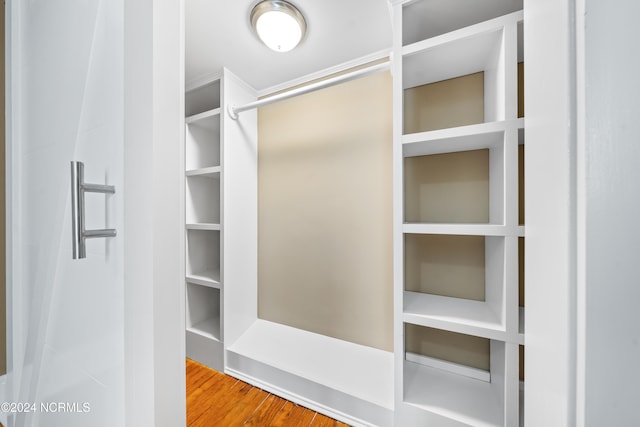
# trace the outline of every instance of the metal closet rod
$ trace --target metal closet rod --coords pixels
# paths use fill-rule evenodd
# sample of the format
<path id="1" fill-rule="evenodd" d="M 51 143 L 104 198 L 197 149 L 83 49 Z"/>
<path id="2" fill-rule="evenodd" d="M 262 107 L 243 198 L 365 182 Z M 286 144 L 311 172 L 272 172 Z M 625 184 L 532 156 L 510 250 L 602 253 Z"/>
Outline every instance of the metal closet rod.
<path id="1" fill-rule="evenodd" d="M 238 118 L 238 114 L 245 111 L 304 94 L 345 82 L 386 70 L 390 68 L 390 64 L 387 60 L 386 62 L 364 68 L 348 73 L 324 80 L 261 99 L 238 107 L 230 105 L 227 106 L 227 111 L 230 117 L 235 120 Z"/>

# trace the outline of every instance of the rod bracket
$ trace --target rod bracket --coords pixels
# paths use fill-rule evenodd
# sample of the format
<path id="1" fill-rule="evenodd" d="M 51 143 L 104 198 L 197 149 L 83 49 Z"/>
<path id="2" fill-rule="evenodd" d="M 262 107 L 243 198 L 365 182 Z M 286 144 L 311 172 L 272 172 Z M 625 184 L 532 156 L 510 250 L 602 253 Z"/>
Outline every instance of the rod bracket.
<path id="1" fill-rule="evenodd" d="M 227 112 L 230 118 L 234 120 L 236 120 L 238 119 L 238 115 L 235 110 L 235 109 L 232 105 L 228 104 L 227 107 Z"/>

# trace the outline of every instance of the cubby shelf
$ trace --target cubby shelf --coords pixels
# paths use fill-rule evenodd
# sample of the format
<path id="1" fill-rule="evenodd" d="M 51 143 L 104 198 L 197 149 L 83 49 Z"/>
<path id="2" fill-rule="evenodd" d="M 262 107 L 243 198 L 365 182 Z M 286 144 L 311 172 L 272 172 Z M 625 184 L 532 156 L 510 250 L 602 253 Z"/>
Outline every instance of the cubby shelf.
<path id="1" fill-rule="evenodd" d="M 497 427 L 503 425 L 503 410 L 500 396 L 496 391 L 496 384 L 494 384 L 408 361 L 404 361 L 405 396 L 403 401 L 427 411 L 432 412 L 468 425 Z"/>
<path id="2" fill-rule="evenodd" d="M 188 88 L 185 95 L 185 113 L 186 117 L 193 117 L 205 112 L 214 111 L 220 108 L 221 102 L 221 82 L 219 78 L 216 78 L 204 84 L 197 85 L 197 86 Z"/>
<path id="3" fill-rule="evenodd" d="M 473 0 L 448 0 L 444 3 L 434 1 L 407 0 L 401 1 L 403 22 L 402 33 L 398 38 L 405 46 L 421 40 L 429 39 L 465 28 L 522 10 L 523 6 L 523 0 L 484 0 L 480 2 Z"/>
<path id="4" fill-rule="evenodd" d="M 187 310 L 186 308 L 187 322 L 186 327 L 188 331 L 199 334 L 202 337 L 220 340 L 221 335 L 220 322 L 220 304 L 219 299 L 221 290 L 210 287 L 191 283 L 187 283 Z"/>
<path id="5" fill-rule="evenodd" d="M 409 88 L 496 68 L 499 57 L 502 35 L 502 20 L 498 18 L 497 22 L 489 22 L 459 30 L 455 32 L 414 43 L 403 48 L 403 88 Z"/>
<path id="6" fill-rule="evenodd" d="M 219 113 L 219 109 L 203 112 L 186 119 L 186 136 L 185 165 L 187 171 L 220 166 L 221 117 Z"/>
<path id="7" fill-rule="evenodd" d="M 187 330 L 191 332 L 199 335 L 203 337 L 208 338 L 214 339 L 218 341 L 220 340 L 220 320 L 219 316 L 207 318 L 187 328 Z"/>

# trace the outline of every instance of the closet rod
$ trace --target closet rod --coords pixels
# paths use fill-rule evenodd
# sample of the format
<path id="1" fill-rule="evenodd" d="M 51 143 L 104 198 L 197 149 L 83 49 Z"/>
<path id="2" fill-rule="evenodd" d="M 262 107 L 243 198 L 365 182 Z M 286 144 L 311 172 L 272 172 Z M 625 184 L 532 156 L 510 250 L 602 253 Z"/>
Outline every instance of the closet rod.
<path id="1" fill-rule="evenodd" d="M 235 120 L 238 118 L 238 113 L 297 96 L 345 82 L 386 70 L 390 68 L 390 64 L 388 61 L 383 63 L 378 64 L 314 83 L 255 101 L 242 106 L 237 107 L 229 105 L 227 107 L 227 111 L 230 117 Z"/>

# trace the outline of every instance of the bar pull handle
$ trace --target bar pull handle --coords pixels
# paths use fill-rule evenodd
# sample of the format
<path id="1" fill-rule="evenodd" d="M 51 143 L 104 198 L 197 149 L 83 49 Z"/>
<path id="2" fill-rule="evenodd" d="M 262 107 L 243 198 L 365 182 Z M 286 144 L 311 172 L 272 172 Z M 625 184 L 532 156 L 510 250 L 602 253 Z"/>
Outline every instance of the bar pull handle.
<path id="1" fill-rule="evenodd" d="M 72 214 L 72 259 L 79 259 L 86 258 L 86 248 L 85 241 L 89 238 L 100 238 L 115 237 L 117 233 L 116 229 L 111 229 L 85 230 L 85 193 L 88 192 L 111 194 L 115 194 L 115 187 L 110 185 L 92 184 L 84 182 L 84 166 L 83 162 L 75 161 L 71 161 L 71 192 Z"/>

